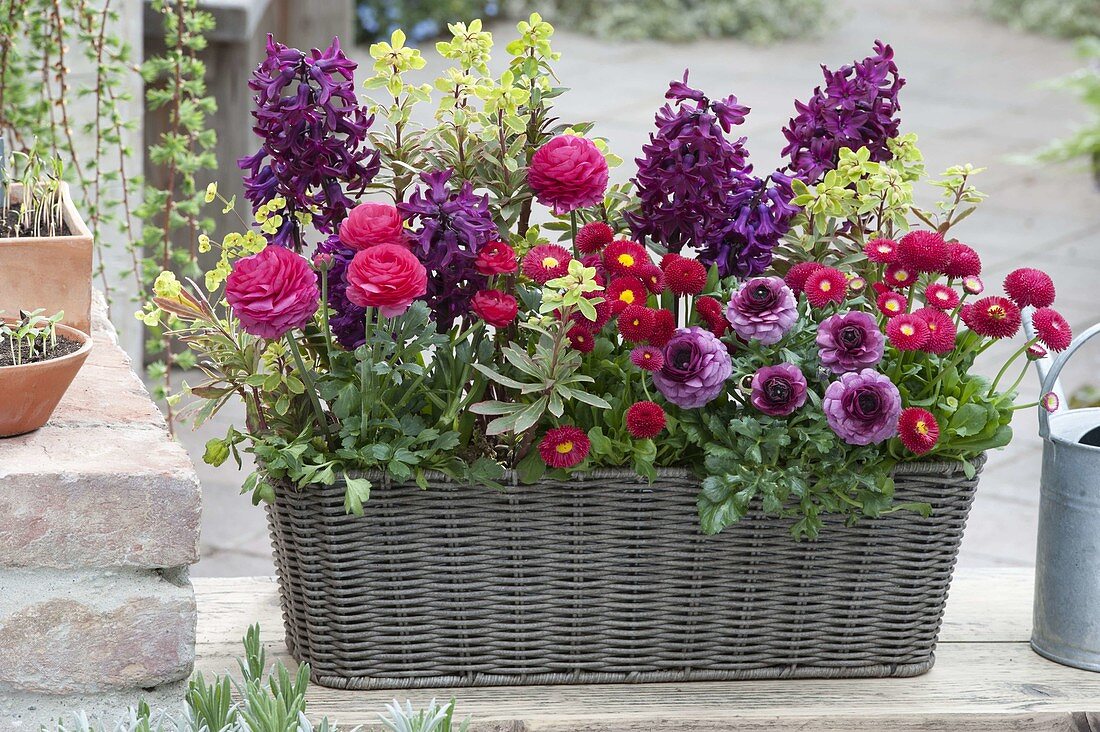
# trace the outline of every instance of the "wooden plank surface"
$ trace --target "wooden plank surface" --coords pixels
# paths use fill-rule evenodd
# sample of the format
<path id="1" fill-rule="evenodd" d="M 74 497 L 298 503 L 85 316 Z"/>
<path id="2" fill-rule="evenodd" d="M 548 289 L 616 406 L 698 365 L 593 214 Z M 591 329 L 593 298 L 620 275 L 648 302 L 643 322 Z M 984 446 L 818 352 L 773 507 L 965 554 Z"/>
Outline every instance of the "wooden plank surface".
<path id="1" fill-rule="evenodd" d="M 395 697 L 421 703 L 433 698 L 457 697 L 459 715 L 472 717 L 471 730 L 527 732 L 693 732 L 798 730 L 802 732 L 1031 731 L 1100 732 L 1100 675 L 1056 665 L 1034 654 L 1026 643 L 1030 632 L 1032 579 L 1030 570 L 959 571 L 952 588 L 935 667 L 928 674 L 910 679 L 761 681 L 621 685 L 561 686 L 354 692 L 313 687 L 309 697 L 311 715 L 326 715 L 344 725 L 374 724 L 384 704 Z M 269 654 L 291 664 L 284 645 L 275 584 L 270 578 L 195 579 L 199 605 L 198 670 L 209 673 L 235 669 L 241 638 L 250 623 L 259 621 Z"/>

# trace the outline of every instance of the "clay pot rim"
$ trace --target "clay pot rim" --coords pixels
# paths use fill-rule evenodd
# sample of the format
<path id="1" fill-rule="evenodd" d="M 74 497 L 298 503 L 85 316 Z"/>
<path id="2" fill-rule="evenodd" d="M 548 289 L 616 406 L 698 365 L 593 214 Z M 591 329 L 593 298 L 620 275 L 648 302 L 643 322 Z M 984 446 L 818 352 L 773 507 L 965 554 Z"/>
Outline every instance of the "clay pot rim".
<path id="1" fill-rule="evenodd" d="M 18 369 L 33 369 L 37 367 L 44 368 L 50 367 L 55 364 L 63 364 L 68 361 L 83 360 L 90 351 L 93 345 L 93 340 L 90 335 L 68 325 L 58 323 L 56 327 L 59 333 L 73 340 L 81 341 L 82 345 L 78 350 L 60 357 L 24 364 L 5 366 L 0 366 L 0 374 L 10 373 Z M 4 322 L 16 322 L 11 318 L 0 318 Z"/>

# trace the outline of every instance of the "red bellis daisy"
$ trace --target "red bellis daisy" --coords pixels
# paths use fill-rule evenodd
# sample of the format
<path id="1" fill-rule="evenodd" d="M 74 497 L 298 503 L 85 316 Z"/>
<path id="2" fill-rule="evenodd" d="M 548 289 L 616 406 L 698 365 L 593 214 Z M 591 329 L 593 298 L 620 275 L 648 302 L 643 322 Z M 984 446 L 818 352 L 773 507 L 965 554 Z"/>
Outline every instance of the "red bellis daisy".
<path id="1" fill-rule="evenodd" d="M 603 260 L 605 268 L 614 275 L 632 275 L 636 276 L 651 262 L 644 248 L 635 242 L 627 240 L 616 240 L 607 245 L 603 252 Z"/>
<path id="2" fill-rule="evenodd" d="M 625 341 L 640 342 L 645 341 L 651 336 L 654 322 L 654 312 L 642 304 L 630 304 L 620 314 L 618 320 L 618 331 Z"/>
<path id="3" fill-rule="evenodd" d="M 593 350 L 595 343 L 595 338 L 591 331 L 580 325 L 574 325 L 567 331 L 566 335 L 570 342 L 571 347 L 582 353 L 589 353 Z"/>
<path id="4" fill-rule="evenodd" d="M 887 318 L 893 318 L 906 312 L 908 304 L 907 299 L 899 293 L 887 290 L 879 295 L 876 302 L 879 311 Z"/>
<path id="5" fill-rule="evenodd" d="M 659 309 L 654 312 L 654 323 L 650 338 L 648 340 L 649 344 L 662 349 L 670 340 L 676 329 L 676 323 L 674 315 L 670 310 L 664 309 Z"/>
<path id="6" fill-rule="evenodd" d="M 1048 347 L 1051 351 L 1060 352 L 1069 347 L 1072 341 L 1072 330 L 1069 324 L 1061 314 L 1049 307 L 1041 307 L 1032 314 L 1032 321 L 1036 334 L 1042 343 Z"/>
<path id="7" fill-rule="evenodd" d="M 617 315 L 631 304 L 645 305 L 648 295 L 648 291 L 642 281 L 635 277 L 619 277 L 612 280 L 604 293 L 611 305 L 612 313 Z"/>
<path id="8" fill-rule="evenodd" d="M 884 275 L 886 284 L 894 288 L 903 288 L 908 287 L 915 283 L 917 279 L 917 274 L 916 270 L 900 262 L 896 262 L 887 266 Z"/>
<path id="9" fill-rule="evenodd" d="M 916 455 L 923 455 L 931 451 L 935 446 L 938 440 L 940 431 L 938 423 L 932 413 L 922 408 L 910 407 L 901 412 L 898 425 L 898 436 L 905 447 Z"/>
<path id="10" fill-rule="evenodd" d="M 673 258 L 666 256 L 662 261 L 666 284 L 669 290 L 678 295 L 697 295 L 701 293 L 706 285 L 707 275 L 706 269 L 700 262 L 677 255 Z"/>
<path id="11" fill-rule="evenodd" d="M 650 345 L 641 345 L 636 347 L 631 351 L 630 358 L 632 363 L 639 368 L 648 371 L 658 371 L 664 366 L 664 361 L 663 352 L 657 347 Z"/>
<path id="12" fill-rule="evenodd" d="M 952 278 L 962 278 L 981 275 L 982 263 L 979 255 L 969 246 L 958 242 L 953 242 L 948 244 L 949 259 L 947 264 L 943 269 L 943 273 Z"/>
<path id="13" fill-rule="evenodd" d="M 610 302 L 604 297 L 605 293 L 600 291 L 586 294 L 586 299 L 594 300 L 593 305 L 596 312 L 596 318 L 594 321 L 587 318 L 583 313 L 578 310 L 573 312 L 572 319 L 575 323 L 595 333 L 600 331 L 612 319 L 612 307 Z"/>
<path id="14" fill-rule="evenodd" d="M 847 286 L 847 279 L 841 271 L 831 267 L 822 267 L 810 273 L 805 282 L 804 291 L 810 304 L 815 307 L 822 307 L 830 303 L 842 303 L 845 298 Z"/>
<path id="15" fill-rule="evenodd" d="M 915 314 L 902 314 L 888 321 L 886 332 L 891 344 L 900 351 L 914 351 L 924 349 L 930 341 L 931 333 L 924 319 Z"/>
<path id="16" fill-rule="evenodd" d="M 870 261 L 882 264 L 891 264 L 898 260 L 898 243 L 891 239 L 880 238 L 868 241 L 865 245 L 863 250 L 865 255 Z"/>
<path id="17" fill-rule="evenodd" d="M 1009 298 L 1022 308 L 1029 306 L 1040 308 L 1049 307 L 1055 300 L 1055 289 L 1054 284 L 1050 276 L 1041 270 L 1030 268 L 1020 268 L 1009 273 L 1004 280 L 1004 288 Z"/>
<path id="18" fill-rule="evenodd" d="M 793 265 L 783 279 L 787 285 L 794 293 L 799 294 L 804 291 L 806 279 L 815 271 L 821 269 L 825 266 L 817 262 L 803 262 Z"/>
<path id="19" fill-rule="evenodd" d="M 637 274 L 649 291 L 654 294 L 661 294 L 666 288 L 665 277 L 663 271 L 655 265 L 648 264 Z"/>
<path id="20" fill-rule="evenodd" d="M 603 248 L 612 242 L 614 238 L 614 231 L 607 223 L 595 221 L 584 225 L 577 233 L 575 244 L 579 254 L 592 254 L 600 252 Z"/>
<path id="21" fill-rule="evenodd" d="M 950 287 L 939 283 L 935 283 L 928 285 L 925 291 L 925 301 L 928 306 L 944 310 L 952 310 L 957 307 L 960 301 L 960 297 L 957 291 Z"/>
<path id="22" fill-rule="evenodd" d="M 923 349 L 930 353 L 938 355 L 943 355 L 953 350 L 955 346 L 957 331 L 953 318 L 947 312 L 931 307 L 924 307 L 912 313 L 925 321 L 929 331 L 929 340 Z"/>
<path id="23" fill-rule="evenodd" d="M 538 445 L 540 456 L 545 464 L 552 468 L 569 468 L 580 464 L 588 454 L 590 449 L 590 442 L 585 432 L 574 426 L 561 426 L 548 431 Z"/>
<path id="24" fill-rule="evenodd" d="M 1018 306 L 1007 298 L 995 296 L 983 298 L 965 307 L 960 313 L 963 321 L 971 330 L 984 337 L 999 339 L 1010 338 L 1017 333 L 1021 325 L 1021 312 Z"/>
<path id="25" fill-rule="evenodd" d="M 522 261 L 522 273 L 539 284 L 544 284 L 550 280 L 564 276 L 568 271 L 568 265 L 572 258 L 571 254 L 567 250 L 560 246 L 552 244 L 544 244 L 532 248 L 524 257 Z"/>
<path id="26" fill-rule="evenodd" d="M 639 401 L 629 407 L 626 413 L 626 426 L 630 435 L 636 439 L 646 439 L 654 437 L 666 427 L 666 415 L 661 406 L 651 401 Z"/>
<path id="27" fill-rule="evenodd" d="M 920 272 L 938 272 L 947 267 L 950 262 L 950 250 L 942 235 L 935 232 L 917 230 L 907 233 L 898 243 L 897 253 L 899 262 L 905 266 Z"/>

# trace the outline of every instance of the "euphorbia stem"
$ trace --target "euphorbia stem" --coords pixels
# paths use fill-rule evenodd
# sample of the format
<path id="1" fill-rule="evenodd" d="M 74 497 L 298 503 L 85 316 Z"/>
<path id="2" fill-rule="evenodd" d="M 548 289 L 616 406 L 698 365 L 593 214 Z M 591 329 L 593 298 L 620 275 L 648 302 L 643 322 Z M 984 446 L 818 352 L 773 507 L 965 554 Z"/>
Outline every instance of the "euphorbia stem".
<path id="1" fill-rule="evenodd" d="M 299 345 L 294 337 L 289 332 L 285 335 L 293 357 L 305 386 L 315 417 L 325 439 L 328 443 L 330 438 L 328 421 L 325 416 L 318 397 L 315 381 L 312 375 L 306 368 Z"/>

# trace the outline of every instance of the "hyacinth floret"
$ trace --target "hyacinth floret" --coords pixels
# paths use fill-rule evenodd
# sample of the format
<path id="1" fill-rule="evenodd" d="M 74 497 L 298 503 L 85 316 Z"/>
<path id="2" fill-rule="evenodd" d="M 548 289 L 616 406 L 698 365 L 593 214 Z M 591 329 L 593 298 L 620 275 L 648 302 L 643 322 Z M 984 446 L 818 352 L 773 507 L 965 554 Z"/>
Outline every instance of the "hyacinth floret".
<path id="1" fill-rule="evenodd" d="M 363 192 L 380 170 L 379 153 L 365 144 L 373 119 L 359 103 L 353 86 L 356 63 L 343 55 L 338 38 L 325 50 L 313 49 L 309 54 L 274 41 L 268 34 L 265 59 L 253 73 L 247 85 L 255 92 L 254 131 L 262 141 L 259 151 L 238 160 L 238 166 L 246 172 L 244 180 L 245 195 L 255 210 L 281 195 L 287 202 L 288 213 L 270 240 L 274 243 L 300 250 L 303 244 L 300 222 L 295 214 L 310 214 L 313 227 L 323 234 L 333 234 L 354 203 L 348 196 Z"/>

